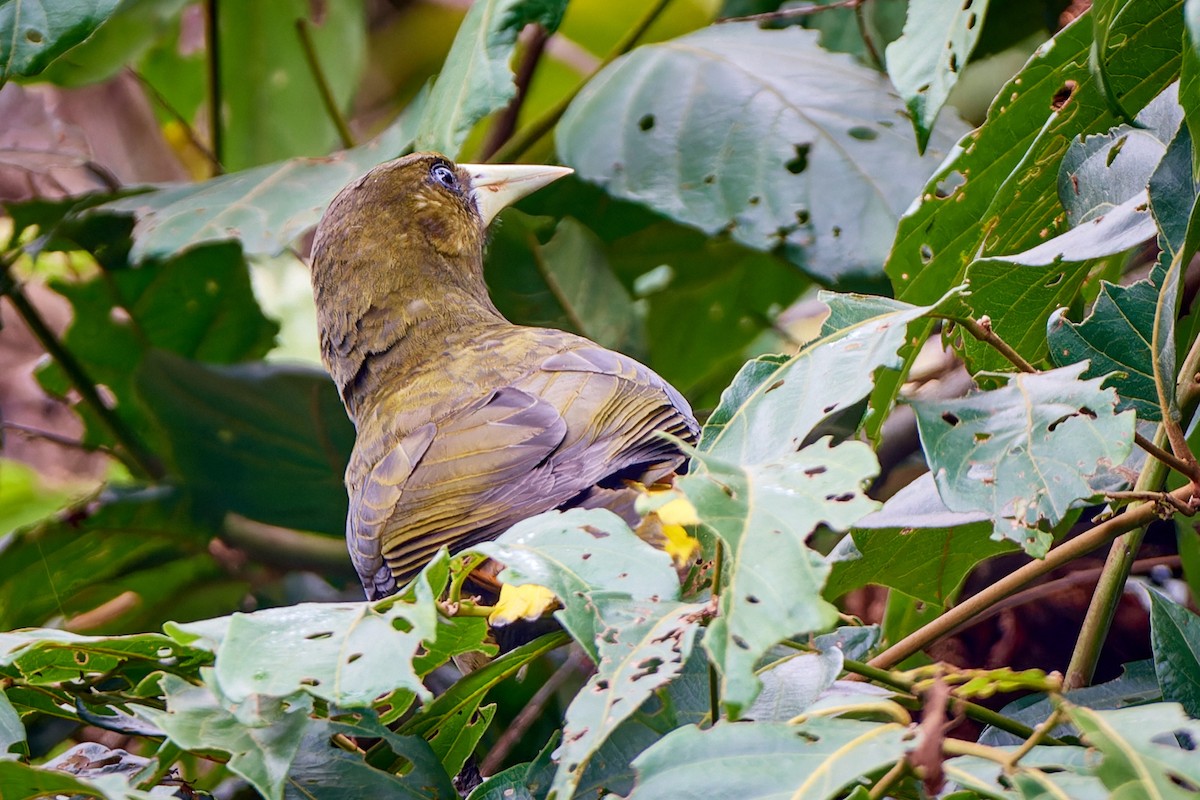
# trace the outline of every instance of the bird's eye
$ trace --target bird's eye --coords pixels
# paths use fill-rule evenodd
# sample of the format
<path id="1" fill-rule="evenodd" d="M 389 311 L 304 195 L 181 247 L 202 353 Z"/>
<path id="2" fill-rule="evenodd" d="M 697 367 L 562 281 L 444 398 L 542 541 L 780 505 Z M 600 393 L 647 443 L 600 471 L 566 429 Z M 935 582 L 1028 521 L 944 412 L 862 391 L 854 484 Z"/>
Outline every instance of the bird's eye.
<path id="1" fill-rule="evenodd" d="M 458 190 L 458 183 L 456 174 L 446 163 L 435 163 L 430 170 L 431 177 L 438 183 L 446 188 L 456 191 Z"/>

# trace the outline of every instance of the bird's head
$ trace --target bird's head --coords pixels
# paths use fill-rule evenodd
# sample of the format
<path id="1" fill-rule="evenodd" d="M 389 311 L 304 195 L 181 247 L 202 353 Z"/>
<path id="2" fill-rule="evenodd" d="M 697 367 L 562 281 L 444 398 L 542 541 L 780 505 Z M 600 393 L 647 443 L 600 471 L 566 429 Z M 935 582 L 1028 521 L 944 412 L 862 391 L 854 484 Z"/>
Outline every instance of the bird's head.
<path id="1" fill-rule="evenodd" d="M 501 209 L 572 170 L 554 166 L 457 164 L 437 153 L 416 153 L 382 164 L 346 186 L 331 203 L 319 223 L 313 245 L 312 278 L 322 347 L 329 369 L 342 384 L 340 373 L 361 368 L 363 353 L 393 344 L 404 332 L 462 323 L 471 313 L 496 315 L 483 281 L 482 256 L 487 226 Z"/>

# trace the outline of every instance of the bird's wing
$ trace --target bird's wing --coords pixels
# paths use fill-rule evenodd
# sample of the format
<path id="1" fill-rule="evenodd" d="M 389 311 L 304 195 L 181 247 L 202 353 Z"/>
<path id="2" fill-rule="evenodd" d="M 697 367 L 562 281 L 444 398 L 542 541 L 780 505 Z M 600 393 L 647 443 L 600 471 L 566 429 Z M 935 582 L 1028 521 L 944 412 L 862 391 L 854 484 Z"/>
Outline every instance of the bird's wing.
<path id="1" fill-rule="evenodd" d="M 623 478 L 656 477 L 674 470 L 683 459 L 676 446 L 656 433 L 661 430 L 691 443 L 699 430 L 684 399 L 658 376 L 637 362 L 580 339 L 580 344 L 543 359 L 538 367 L 481 400 L 419 428 L 400 442 L 404 455 L 386 454 L 356 487 L 352 478 L 348 540 L 369 595 L 384 596 L 422 567 L 442 545 L 457 550 L 494 537 L 522 519 L 569 503 L 597 485 L 619 485 Z"/>

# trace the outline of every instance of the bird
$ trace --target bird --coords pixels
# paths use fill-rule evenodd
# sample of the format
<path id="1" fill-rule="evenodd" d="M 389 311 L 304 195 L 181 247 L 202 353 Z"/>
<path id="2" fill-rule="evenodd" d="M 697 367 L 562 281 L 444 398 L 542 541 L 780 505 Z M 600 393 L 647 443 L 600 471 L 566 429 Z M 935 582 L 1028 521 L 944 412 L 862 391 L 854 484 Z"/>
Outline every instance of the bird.
<path id="1" fill-rule="evenodd" d="M 571 332 L 513 324 L 496 309 L 484 281 L 483 262 L 488 227 L 499 211 L 527 194 L 573 171 L 562 166 L 459 164 L 439 153 L 418 152 L 378 165 L 342 189 L 324 212 L 313 239 L 311 273 L 322 358 L 357 432 L 345 476 L 349 500 L 346 534 L 349 553 L 369 600 L 393 595 L 444 547 L 455 553 L 496 537 L 521 520 L 554 509 L 610 507 L 629 518 L 630 481 L 648 485 L 674 475 L 686 460 L 679 443 L 694 444 L 700 429 L 687 401 L 675 388 L 642 363 Z"/>

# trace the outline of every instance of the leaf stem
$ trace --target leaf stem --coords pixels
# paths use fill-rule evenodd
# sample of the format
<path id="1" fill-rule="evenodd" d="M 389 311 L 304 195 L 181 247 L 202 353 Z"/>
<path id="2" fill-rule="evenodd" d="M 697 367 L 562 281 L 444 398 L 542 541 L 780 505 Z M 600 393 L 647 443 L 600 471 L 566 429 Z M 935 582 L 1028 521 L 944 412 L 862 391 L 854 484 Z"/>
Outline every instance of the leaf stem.
<path id="1" fill-rule="evenodd" d="M 814 3 L 810 5 L 784 9 L 756 14 L 718 19 L 715 24 L 747 22 L 753 21 L 762 23 L 766 23 L 813 15 L 832 10 L 857 8 L 862 4 L 862 0 L 839 0 L 825 4 L 818 4 Z"/>
<path id="2" fill-rule="evenodd" d="M 719 676 L 715 666 L 710 660 L 708 666 L 710 713 L 712 725 L 720 720 L 720 709 L 721 705 Z M 719 609 L 719 597 L 721 585 L 721 576 L 723 568 L 723 554 L 724 544 L 720 537 L 715 537 L 715 552 L 713 566 L 713 574 L 711 591 L 713 607 Z"/>
<path id="3" fill-rule="evenodd" d="M 879 800 L 888 796 L 887 791 L 909 771 L 910 766 L 906 758 L 902 757 L 884 775 L 869 791 L 868 796 L 871 800 Z"/>
<path id="4" fill-rule="evenodd" d="M 532 122 L 520 129 L 487 160 L 492 163 L 503 163 L 516 161 L 554 127 L 577 95 L 590 80 L 591 76 L 582 81 L 557 103 Z M 614 47 L 597 68 L 593 75 L 633 48 L 639 40 L 662 13 L 671 0 L 654 0 L 642 16 Z"/>
<path id="5" fill-rule="evenodd" d="M 1194 481 L 1196 477 L 1192 474 L 1196 472 L 1195 466 L 1186 462 L 1139 433 L 1135 433 L 1135 443 L 1151 456 L 1190 479 Z"/>
<path id="6" fill-rule="evenodd" d="M 866 20 L 865 9 L 868 0 L 859 0 L 854 7 L 854 12 L 860 35 L 863 41 L 866 50 L 876 68 L 882 71 L 884 67 L 884 63 L 876 46 Z"/>
<path id="7" fill-rule="evenodd" d="M 47 352 L 59 365 L 83 401 L 89 405 L 107 430 L 120 445 L 125 455 L 120 458 L 132 472 L 155 481 L 160 480 L 165 476 L 165 471 L 159 459 L 147 449 L 135 433 L 101 398 L 96 385 L 89 377 L 83 367 L 60 341 L 11 275 L 11 262 L 3 259 L 0 263 L 0 295 L 6 296 L 33 335 Z"/>
<path id="8" fill-rule="evenodd" d="M 956 323 L 965 329 L 976 339 L 990 345 L 1021 371 L 1028 373 L 1035 373 L 1039 371 L 998 335 L 994 332 L 989 316 L 983 316 L 979 320 L 969 317 L 962 318 L 954 317 L 944 317 L 950 321 Z"/>
<path id="9" fill-rule="evenodd" d="M 1035 727 L 1032 733 L 1021 746 L 1011 753 L 1005 766 L 1005 772 L 1011 772 L 1016 770 L 1020 760 L 1042 741 L 1051 738 L 1047 735 L 1058 725 L 1063 713 L 1060 707 L 1056 706 L 1049 716 Z"/>
<path id="10" fill-rule="evenodd" d="M 936 619 L 918 629 L 868 662 L 870 666 L 887 669 L 968 623 L 977 615 L 1026 586 L 1034 580 L 1104 545 L 1118 536 L 1145 525 L 1158 515 L 1158 506 L 1152 503 L 1142 503 L 1128 506 L 1125 511 L 1051 550 L 1044 559 L 1032 561 L 963 601 Z M 1192 488 L 1187 486 L 1170 493 L 1177 499 L 1187 502 L 1192 496 Z"/>
<path id="11" fill-rule="evenodd" d="M 321 66 L 312 39 L 307 18 L 301 17 L 295 20 L 296 32 L 307 63 L 327 115 L 332 122 L 339 136 L 343 149 L 355 147 L 355 141 L 347 123 L 338 106 L 326 76 Z"/>

